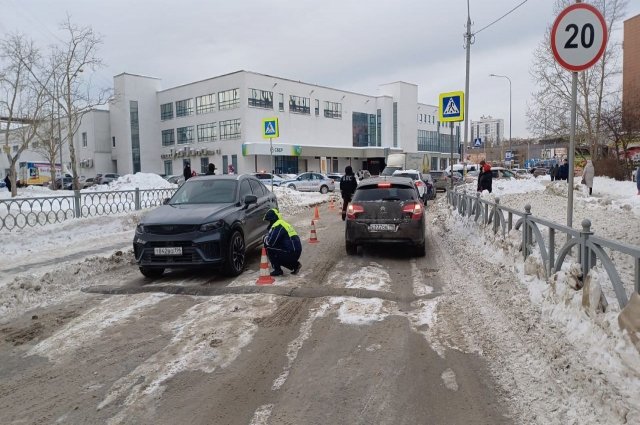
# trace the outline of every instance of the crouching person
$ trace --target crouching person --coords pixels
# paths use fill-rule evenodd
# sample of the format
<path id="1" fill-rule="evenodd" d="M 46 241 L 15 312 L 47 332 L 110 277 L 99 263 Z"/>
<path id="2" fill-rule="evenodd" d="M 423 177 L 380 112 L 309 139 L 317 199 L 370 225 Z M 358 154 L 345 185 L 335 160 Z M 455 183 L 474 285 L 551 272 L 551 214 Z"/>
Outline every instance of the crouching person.
<path id="1" fill-rule="evenodd" d="M 272 276 L 278 276 L 283 275 L 282 267 L 292 270 L 292 274 L 297 274 L 301 267 L 299 260 L 302 249 L 300 239 L 295 230 L 290 224 L 283 220 L 277 209 L 271 209 L 264 215 L 264 220 L 269 222 L 269 231 L 264 239 L 264 243 L 269 261 L 271 263 L 273 270 L 270 274 Z"/>

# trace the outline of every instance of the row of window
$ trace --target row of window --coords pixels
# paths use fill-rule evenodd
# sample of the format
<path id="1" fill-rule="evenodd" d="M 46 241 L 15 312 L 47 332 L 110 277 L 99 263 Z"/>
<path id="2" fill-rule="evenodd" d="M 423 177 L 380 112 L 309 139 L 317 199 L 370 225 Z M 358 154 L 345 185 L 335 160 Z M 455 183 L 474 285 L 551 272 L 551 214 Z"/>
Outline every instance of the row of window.
<path id="1" fill-rule="evenodd" d="M 437 122 L 436 117 L 431 115 L 425 114 L 418 114 L 418 122 L 428 123 L 430 124 L 434 124 Z"/>
<path id="2" fill-rule="evenodd" d="M 273 109 L 273 92 L 257 89 L 249 88 L 248 106 L 255 107 Z M 225 110 L 236 108 L 240 106 L 239 88 L 217 93 L 217 110 Z M 195 97 L 195 114 L 204 114 L 216 111 L 216 93 Z M 310 104 L 310 98 L 290 95 L 289 100 L 289 112 L 310 115 L 311 111 Z M 194 115 L 194 98 L 175 101 L 175 118 Z M 342 119 L 342 104 L 337 102 L 324 101 L 324 114 L 325 118 Z M 160 114 L 163 121 L 174 118 L 174 103 L 160 104 Z M 284 94 L 279 92 L 279 110 L 284 112 Z M 320 101 L 315 98 L 315 115 L 320 116 Z"/>
<path id="3" fill-rule="evenodd" d="M 434 152 L 449 153 L 451 149 L 451 135 L 440 133 L 436 131 L 422 130 L 418 130 L 417 135 L 417 145 L 418 151 L 425 151 Z M 459 127 L 457 127 L 456 132 L 453 137 L 454 145 L 454 152 L 458 152 L 458 148 L 460 141 Z"/>
<path id="4" fill-rule="evenodd" d="M 234 119 L 222 121 L 202 124 L 195 126 L 197 142 L 208 142 L 218 140 L 218 129 L 219 131 L 219 140 L 227 140 L 236 139 L 241 137 L 241 126 L 240 119 Z M 186 126 L 175 129 L 162 130 L 162 146 L 173 146 L 176 142 L 176 133 L 177 135 L 177 144 L 186 144 L 194 142 L 194 126 Z"/>

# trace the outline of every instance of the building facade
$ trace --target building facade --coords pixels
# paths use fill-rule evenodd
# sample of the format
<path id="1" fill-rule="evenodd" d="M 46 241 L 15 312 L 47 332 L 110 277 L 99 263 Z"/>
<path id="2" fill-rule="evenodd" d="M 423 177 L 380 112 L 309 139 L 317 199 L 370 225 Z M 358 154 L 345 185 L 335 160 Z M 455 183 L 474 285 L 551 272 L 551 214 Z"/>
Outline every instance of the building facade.
<path id="1" fill-rule="evenodd" d="M 471 148 L 490 147 L 502 146 L 505 139 L 504 134 L 504 119 L 494 118 L 490 116 L 482 116 L 480 120 L 475 121 L 471 120 Z"/>
<path id="2" fill-rule="evenodd" d="M 452 148 L 457 163 L 460 147 L 460 124 L 455 123 L 452 140 L 450 127 L 439 124 L 437 106 L 418 103 L 418 86 L 409 83 L 397 82 L 381 85 L 377 96 L 372 96 L 246 71 L 240 71 L 163 90 L 159 78 L 123 73 L 114 77 L 114 95 L 108 111 L 94 111 L 83 118 L 81 127 L 73 141 L 77 148 L 81 174 L 88 176 L 106 172 L 130 173 L 147 172 L 168 175 L 181 174 L 187 162 L 197 173 L 205 173 L 210 163 L 215 165 L 217 173 L 247 173 L 273 169 L 277 173 L 295 174 L 306 171 L 341 172 L 347 164 L 356 170 L 365 169 L 376 175 L 384 168 L 386 156 L 390 153 L 424 153 L 429 155 L 431 169 L 440 170 L 449 166 Z M 279 123 L 279 137 L 269 140 L 263 136 L 262 120 L 276 117 Z"/>
<path id="3" fill-rule="evenodd" d="M 625 21 L 624 20 L 623 63 L 623 102 L 624 114 L 628 110 L 635 110 L 629 115 L 637 116 L 637 110 L 640 105 L 640 14 Z"/>

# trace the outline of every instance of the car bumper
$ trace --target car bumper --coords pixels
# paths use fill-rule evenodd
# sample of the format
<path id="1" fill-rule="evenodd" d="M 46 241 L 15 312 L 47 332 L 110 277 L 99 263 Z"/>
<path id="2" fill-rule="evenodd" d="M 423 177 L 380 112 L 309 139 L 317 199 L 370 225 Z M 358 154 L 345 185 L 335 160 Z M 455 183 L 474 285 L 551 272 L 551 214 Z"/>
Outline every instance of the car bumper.
<path id="1" fill-rule="evenodd" d="M 354 244 L 383 243 L 396 243 L 418 245 L 424 244 L 425 238 L 425 224 L 424 219 L 419 220 L 415 220 L 398 223 L 395 223 L 396 231 L 369 231 L 369 223 L 356 220 L 348 220 L 346 224 L 345 238 L 347 242 Z"/>
<path id="2" fill-rule="evenodd" d="M 174 267 L 179 268 L 209 266 L 221 266 L 225 261 L 223 245 L 225 246 L 222 233 L 218 232 L 203 235 L 200 231 L 176 235 L 136 234 L 133 242 L 135 260 L 138 265 L 146 267 Z M 182 247 L 182 255 L 155 255 L 154 248 Z"/>

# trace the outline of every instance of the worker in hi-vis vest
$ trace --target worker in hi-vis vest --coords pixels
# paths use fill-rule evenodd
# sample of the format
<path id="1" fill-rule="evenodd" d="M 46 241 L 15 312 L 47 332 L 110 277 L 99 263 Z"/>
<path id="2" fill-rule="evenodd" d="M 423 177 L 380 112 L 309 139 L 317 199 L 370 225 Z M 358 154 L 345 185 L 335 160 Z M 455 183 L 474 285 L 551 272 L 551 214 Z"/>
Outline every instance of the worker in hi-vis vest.
<path id="1" fill-rule="evenodd" d="M 301 254 L 302 248 L 300 239 L 295 230 L 290 224 L 283 220 L 277 209 L 271 209 L 264 215 L 264 220 L 269 222 L 269 231 L 264 239 L 264 243 L 269 261 L 273 269 L 270 275 L 275 276 L 283 275 L 282 267 L 290 269 L 293 274 L 297 274 L 301 267 L 299 260 Z"/>

